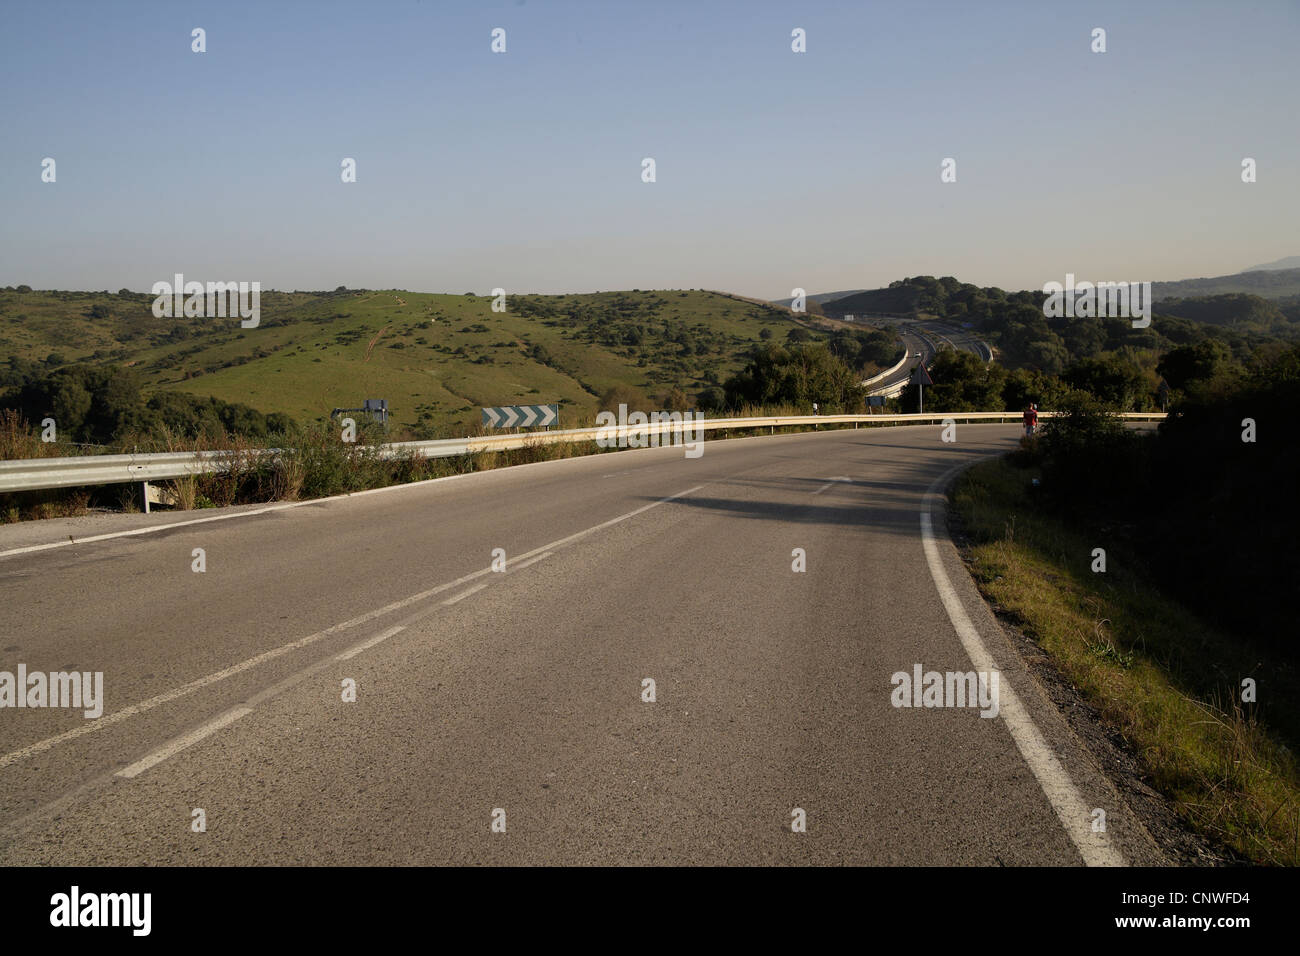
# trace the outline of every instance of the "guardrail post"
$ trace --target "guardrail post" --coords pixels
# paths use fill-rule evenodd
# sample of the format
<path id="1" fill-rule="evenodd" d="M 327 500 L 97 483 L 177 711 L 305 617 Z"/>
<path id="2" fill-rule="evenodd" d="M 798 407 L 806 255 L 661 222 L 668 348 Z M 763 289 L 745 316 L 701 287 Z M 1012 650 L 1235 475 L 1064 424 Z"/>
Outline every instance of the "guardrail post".
<path id="1" fill-rule="evenodd" d="M 223 453 L 191 452 L 177 453 L 72 456 L 61 458 L 0 460 L 0 494 L 68 487 L 139 484 L 146 514 L 151 513 L 149 474 L 162 481 L 221 471 L 225 467 L 219 457 Z M 769 417 L 769 435 L 775 435 L 775 420 L 780 417 L 783 428 L 813 425 L 816 431 L 826 418 L 852 418 L 856 430 L 859 417 L 872 423 L 892 427 L 913 423 L 939 421 L 945 414 L 897 414 L 871 409 L 863 416 L 765 416 L 740 419 L 718 418 L 699 423 L 698 429 L 729 439 L 733 427 L 740 434 L 758 434 L 762 417 Z M 385 458 L 407 449 L 425 458 L 449 457 L 486 453 L 523 446 L 519 437 L 504 435 L 399 443 L 383 446 Z M 599 428 L 559 430 L 544 437 L 545 443 L 590 441 L 603 430 Z M 1017 422 L 1020 415 L 1014 411 L 955 413 L 961 421 Z M 1168 418 L 1163 412 L 1124 413 L 1124 421 L 1158 421 Z M 279 449 L 258 450 L 257 455 L 274 455 Z M 1042 417 L 1050 421 L 1056 413 L 1043 411 Z M 173 504 L 169 496 L 161 501 Z"/>

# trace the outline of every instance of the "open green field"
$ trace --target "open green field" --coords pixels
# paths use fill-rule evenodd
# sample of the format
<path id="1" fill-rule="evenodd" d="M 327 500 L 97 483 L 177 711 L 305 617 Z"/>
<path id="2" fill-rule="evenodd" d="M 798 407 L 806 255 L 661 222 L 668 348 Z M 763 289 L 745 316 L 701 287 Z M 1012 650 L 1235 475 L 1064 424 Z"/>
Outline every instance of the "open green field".
<path id="1" fill-rule="evenodd" d="M 434 437 L 448 426 L 478 424 L 482 405 L 561 403 L 561 425 L 572 426 L 593 415 L 600 395 L 613 386 L 633 388 L 652 401 L 676 386 L 689 396 L 737 371 L 765 327 L 780 341 L 792 326 L 790 312 L 755 301 L 699 290 L 609 292 L 552 296 L 511 295 L 505 312 L 492 312 L 492 298 L 483 296 L 342 289 L 332 293 L 262 292 L 260 326 L 247 330 L 231 318 L 154 318 L 151 295 L 0 290 L 0 354 L 59 365 L 80 362 L 110 362 L 132 367 L 140 373 L 146 390 L 177 389 L 252 406 L 265 413 L 281 411 L 303 422 L 322 420 L 336 407 L 358 407 L 365 398 L 387 398 L 394 426 L 421 437 Z"/>

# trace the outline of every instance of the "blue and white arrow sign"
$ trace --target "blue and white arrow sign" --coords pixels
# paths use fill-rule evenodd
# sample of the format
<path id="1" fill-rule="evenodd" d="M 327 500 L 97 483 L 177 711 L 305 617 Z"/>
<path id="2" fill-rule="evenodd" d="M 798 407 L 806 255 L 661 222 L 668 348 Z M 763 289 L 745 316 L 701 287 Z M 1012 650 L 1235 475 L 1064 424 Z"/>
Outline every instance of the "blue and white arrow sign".
<path id="1" fill-rule="evenodd" d="M 521 406 L 487 407 L 482 408 L 483 426 L 504 428 L 517 427 L 549 426 L 557 423 L 559 405 L 525 405 Z"/>

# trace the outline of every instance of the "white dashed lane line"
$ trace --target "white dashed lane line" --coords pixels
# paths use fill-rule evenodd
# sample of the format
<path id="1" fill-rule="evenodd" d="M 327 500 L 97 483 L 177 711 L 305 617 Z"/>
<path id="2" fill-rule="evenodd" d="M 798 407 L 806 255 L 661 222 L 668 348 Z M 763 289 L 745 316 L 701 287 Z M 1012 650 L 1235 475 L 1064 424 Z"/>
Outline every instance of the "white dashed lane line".
<path id="1" fill-rule="evenodd" d="M 453 605 L 488 586 L 488 582 L 483 582 L 443 601 L 442 604 L 445 606 Z"/>
<path id="2" fill-rule="evenodd" d="M 272 649 L 141 702 L 0 756 L 0 769 L 59 745 L 106 728 L 317 642 L 324 638 L 401 609 L 494 572 L 488 567 L 391 603 L 307 636 Z M 518 570 L 551 556 L 554 550 L 698 491 L 702 484 L 662 498 L 524 553 L 513 567 Z M 132 777 L 251 711 L 243 707 L 176 740 L 186 742 L 167 753 L 165 748 L 119 772 L 118 776 Z M 348 658 L 391 637 L 413 621 L 428 614 L 421 611 L 388 631 L 355 645 L 340 656 L 326 659 L 326 663 Z M 453 604 L 486 587 L 489 582 L 483 582 L 443 602 L 444 606 Z M 291 683 L 321 667 L 317 662 L 287 680 Z M 141 529 L 138 534 L 155 529 Z M 275 687 L 288 685 L 283 681 Z"/>

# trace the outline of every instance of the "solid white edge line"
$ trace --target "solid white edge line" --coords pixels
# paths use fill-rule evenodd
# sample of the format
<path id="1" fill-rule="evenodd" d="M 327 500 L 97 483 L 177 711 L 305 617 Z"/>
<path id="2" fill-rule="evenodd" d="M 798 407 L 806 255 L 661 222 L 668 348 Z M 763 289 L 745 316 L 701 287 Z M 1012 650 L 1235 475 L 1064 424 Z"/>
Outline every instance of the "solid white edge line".
<path id="1" fill-rule="evenodd" d="M 1070 777 L 1033 721 L 1003 674 L 1000 679 L 999 696 L 1000 713 L 1019 751 L 1034 775 L 1065 830 L 1088 866 L 1126 866 L 1127 862 L 1105 832 L 1093 832 L 1091 825 L 1091 812 Z M 967 613 L 943 566 L 933 528 L 932 513 L 941 488 L 951 475 L 965 467 L 965 463 L 945 471 L 931 484 L 925 495 L 920 514 L 921 538 L 926 561 L 946 612 L 977 672 L 989 673 L 997 669 L 996 664 Z"/>
<path id="2" fill-rule="evenodd" d="M 125 778 L 133 778 L 163 761 L 252 712 L 252 707 L 239 707 L 227 712 L 204 725 L 170 742 L 147 756 L 119 771 L 114 775 Z"/>
<path id="3" fill-rule="evenodd" d="M 597 457 L 593 455 L 528 463 L 476 472 L 468 472 L 324 497 L 291 502 L 283 502 L 233 513 L 190 519 L 183 521 L 115 532 L 110 532 L 78 538 L 69 535 L 70 539 L 0 551 L 0 559 L 23 554 L 124 537 L 143 535 L 176 528 L 265 514 L 334 501 L 379 494 L 491 474 L 502 474 L 538 466 L 554 465 L 561 462 L 575 462 Z"/>
<path id="4" fill-rule="evenodd" d="M 237 512 L 114 532 L 105 533 L 78 538 L 71 536 L 67 540 L 22 547 L 0 552 L 0 559 L 18 555 L 118 538 L 143 535 L 178 528 L 277 512 L 333 501 L 464 478 L 472 474 L 484 474 L 488 472 L 471 472 L 374 489 L 369 489 L 342 495 L 291 502 L 285 502 Z"/>

